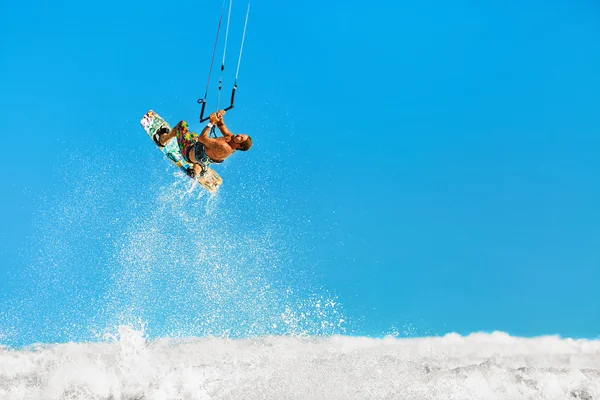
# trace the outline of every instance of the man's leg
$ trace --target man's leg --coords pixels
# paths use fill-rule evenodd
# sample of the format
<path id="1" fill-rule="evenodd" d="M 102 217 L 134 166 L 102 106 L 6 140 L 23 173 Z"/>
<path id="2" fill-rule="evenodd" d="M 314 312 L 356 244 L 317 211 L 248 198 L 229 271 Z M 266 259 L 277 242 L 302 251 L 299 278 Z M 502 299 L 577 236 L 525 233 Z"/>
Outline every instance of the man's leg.
<path id="1" fill-rule="evenodd" d="M 180 146 L 182 142 L 190 142 L 191 138 L 187 123 L 184 121 L 180 121 L 174 128 L 169 131 L 165 128 L 162 128 L 156 133 L 160 136 L 158 138 L 161 145 L 163 146 L 170 140 L 175 137 L 177 137 L 180 144 Z M 184 143 L 187 145 L 190 143 Z M 165 129 L 165 131 L 162 130 Z"/>
<path id="2" fill-rule="evenodd" d="M 190 162 L 189 155 L 190 152 L 193 151 L 193 147 L 198 135 L 194 132 L 190 132 L 187 123 L 184 121 L 180 121 L 171 131 L 169 134 L 165 135 L 165 139 L 168 140 L 174 137 L 177 137 L 177 142 L 181 153 L 186 161 Z"/>

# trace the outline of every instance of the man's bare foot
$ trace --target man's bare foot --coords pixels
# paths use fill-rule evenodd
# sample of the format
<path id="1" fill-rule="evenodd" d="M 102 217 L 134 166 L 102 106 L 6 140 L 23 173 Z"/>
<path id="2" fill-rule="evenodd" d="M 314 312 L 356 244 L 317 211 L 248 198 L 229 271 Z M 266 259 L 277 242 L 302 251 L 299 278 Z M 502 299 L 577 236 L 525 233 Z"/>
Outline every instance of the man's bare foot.
<path id="1" fill-rule="evenodd" d="M 193 167 L 195 176 L 198 177 L 203 175 L 204 173 L 204 169 L 201 165 L 197 164 L 194 164 Z"/>
<path id="2" fill-rule="evenodd" d="M 153 139 L 158 146 L 160 147 L 164 147 L 169 140 L 175 136 L 176 135 L 171 135 L 171 131 L 170 129 L 166 127 L 162 127 L 153 135 Z"/>

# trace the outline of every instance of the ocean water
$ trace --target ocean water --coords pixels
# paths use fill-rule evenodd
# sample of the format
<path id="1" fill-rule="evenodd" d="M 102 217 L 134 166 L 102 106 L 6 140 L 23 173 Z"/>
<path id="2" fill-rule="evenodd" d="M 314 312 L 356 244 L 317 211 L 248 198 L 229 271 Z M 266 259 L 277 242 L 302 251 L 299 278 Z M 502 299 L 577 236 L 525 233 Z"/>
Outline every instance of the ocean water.
<path id="1" fill-rule="evenodd" d="M 56 399 L 116 400 L 219 399 L 513 399 L 597 399 L 600 395 L 600 341 L 562 339 L 558 337 L 516 338 L 503 333 L 460 335 L 406 339 L 389 337 L 378 339 L 346 336 L 312 337 L 268 336 L 252 339 L 232 339 L 211 337 L 146 340 L 142 331 L 121 327 L 118 334 L 103 342 L 36 345 L 19 350 L 0 348 L 0 396 L 3 400 Z"/>
<path id="2" fill-rule="evenodd" d="M 123 325 L 138 328 L 141 324 L 150 337 L 224 336 L 241 338 L 269 335 L 328 335 L 345 333 L 347 320 L 335 294 L 320 286 L 311 269 L 303 265 L 303 255 L 311 250 L 301 243 L 302 232 L 298 232 L 296 220 L 291 222 L 270 202 L 273 196 L 264 196 L 265 186 L 249 185 L 233 195 L 225 190 L 211 197 L 165 162 L 165 170 L 155 170 L 156 176 L 138 176 L 136 180 L 161 181 L 146 187 L 131 184 L 108 163 L 91 174 L 79 179 L 65 178 L 65 192 L 40 202 L 40 210 L 35 217 L 27 250 L 22 252 L 21 267 L 13 269 L 8 292 L 0 292 L 0 344 L 16 347 L 34 343 L 87 342 L 101 340 L 106 333 L 115 334 L 117 327 Z"/>
<path id="3" fill-rule="evenodd" d="M 261 176 L 265 185 L 250 185 L 209 197 L 179 176 L 167 180 L 173 170 L 158 171 L 155 176 L 135 178 L 157 183 L 144 187 L 131 184 L 125 175 L 111 170 L 111 162 L 94 169 L 93 180 L 65 178 L 65 191 L 40 203 L 30 238 L 32 245 L 0 297 L 0 400 L 45 400 L 302 399 L 600 399 L 600 341 L 555 337 L 517 338 L 501 332 L 427 337 L 427 332 L 412 331 L 374 338 L 354 336 L 356 321 L 352 321 L 335 293 L 321 286 L 316 267 L 305 258 L 321 233 L 311 229 L 301 212 L 289 212 L 288 198 L 270 194 L 268 176 Z"/>

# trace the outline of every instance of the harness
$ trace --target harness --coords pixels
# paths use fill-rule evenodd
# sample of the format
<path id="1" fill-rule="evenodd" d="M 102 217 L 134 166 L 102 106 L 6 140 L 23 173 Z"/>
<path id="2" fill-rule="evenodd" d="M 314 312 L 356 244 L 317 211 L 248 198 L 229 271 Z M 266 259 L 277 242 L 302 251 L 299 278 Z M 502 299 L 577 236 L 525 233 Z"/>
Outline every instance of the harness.
<path id="1" fill-rule="evenodd" d="M 205 146 L 199 142 L 194 142 L 193 147 L 194 155 L 198 163 L 195 164 L 200 164 L 207 167 L 210 164 L 220 164 L 225 160 L 215 160 L 209 157 L 206 153 Z M 187 162 L 194 164 L 195 163 L 189 159 L 189 154 L 192 149 L 189 147 L 184 156 Z"/>

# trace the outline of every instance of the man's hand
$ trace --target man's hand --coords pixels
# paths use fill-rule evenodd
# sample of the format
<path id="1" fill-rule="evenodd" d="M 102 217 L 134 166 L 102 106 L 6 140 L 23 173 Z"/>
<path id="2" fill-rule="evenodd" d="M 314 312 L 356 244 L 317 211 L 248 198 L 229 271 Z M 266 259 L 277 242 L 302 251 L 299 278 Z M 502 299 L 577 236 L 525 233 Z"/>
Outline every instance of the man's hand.
<path id="1" fill-rule="evenodd" d="M 210 117 L 210 123 L 215 124 L 219 124 L 222 120 L 222 119 L 226 112 L 224 110 L 220 110 L 218 111 L 210 114 L 209 119 Z"/>

